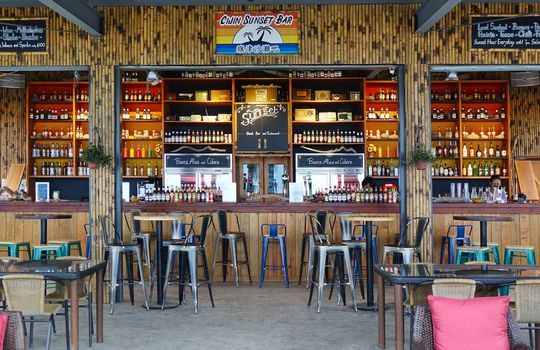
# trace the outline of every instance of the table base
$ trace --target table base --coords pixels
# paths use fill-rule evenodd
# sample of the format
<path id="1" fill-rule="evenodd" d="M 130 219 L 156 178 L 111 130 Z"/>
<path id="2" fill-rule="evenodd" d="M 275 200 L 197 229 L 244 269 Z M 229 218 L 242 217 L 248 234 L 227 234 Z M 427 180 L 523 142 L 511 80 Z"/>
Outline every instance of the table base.
<path id="1" fill-rule="evenodd" d="M 369 306 L 368 307 L 367 302 L 360 302 L 362 303 L 357 303 L 357 308 L 358 310 L 367 311 L 372 311 L 374 312 L 379 310 L 378 304 L 376 303 L 373 304 L 375 305 Z M 387 305 L 385 305 L 384 310 L 388 309 L 390 307 Z"/>
<path id="2" fill-rule="evenodd" d="M 161 304 L 153 303 L 149 303 L 148 305 L 150 310 L 160 310 L 162 309 L 162 305 Z M 164 309 L 169 309 L 176 308 L 180 305 L 177 303 L 165 303 Z M 145 307 L 143 304 L 142 307 Z"/>

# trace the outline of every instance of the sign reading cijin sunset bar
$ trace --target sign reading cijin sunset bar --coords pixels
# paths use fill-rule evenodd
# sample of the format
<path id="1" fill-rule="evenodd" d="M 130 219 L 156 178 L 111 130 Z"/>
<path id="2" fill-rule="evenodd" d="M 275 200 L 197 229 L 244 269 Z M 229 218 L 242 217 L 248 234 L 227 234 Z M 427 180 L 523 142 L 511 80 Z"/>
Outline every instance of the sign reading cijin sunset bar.
<path id="1" fill-rule="evenodd" d="M 0 52 L 46 52 L 46 19 L 17 20 L 8 20 L 0 19 Z"/>
<path id="2" fill-rule="evenodd" d="M 298 41 L 299 41 L 298 28 L 298 12 L 258 13 L 242 12 L 240 13 L 217 13 L 215 18 L 216 36 L 216 53 L 230 55 L 261 55 L 284 54 L 298 54 L 299 50 Z"/>
<path id="3" fill-rule="evenodd" d="M 531 16 L 511 18 L 503 17 L 488 17 L 472 17 L 472 48 L 477 49 L 540 49 L 540 17 L 536 16 Z"/>

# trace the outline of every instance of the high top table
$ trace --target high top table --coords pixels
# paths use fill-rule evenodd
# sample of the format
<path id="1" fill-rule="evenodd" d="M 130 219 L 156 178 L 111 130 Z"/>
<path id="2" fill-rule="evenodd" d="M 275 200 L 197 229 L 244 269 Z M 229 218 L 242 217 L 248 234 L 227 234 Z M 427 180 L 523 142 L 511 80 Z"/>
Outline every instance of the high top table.
<path id="1" fill-rule="evenodd" d="M 466 216 L 457 215 L 452 217 L 454 220 L 471 221 L 480 221 L 480 245 L 483 247 L 487 247 L 487 222 L 510 222 L 514 220 L 510 217 L 504 216 L 472 216 L 464 215 Z"/>
<path id="2" fill-rule="evenodd" d="M 148 305 L 150 309 L 160 309 L 163 302 L 163 288 L 165 281 L 165 277 L 164 272 L 166 268 L 166 259 L 163 259 L 163 235 L 162 229 L 163 221 L 169 221 L 182 220 L 186 217 L 183 215 L 169 215 L 166 214 L 162 215 L 137 215 L 133 216 L 133 220 L 142 221 L 156 221 L 156 254 L 157 288 L 157 304 L 152 303 Z M 178 305 L 165 305 L 165 308 L 170 308 Z"/>
<path id="3" fill-rule="evenodd" d="M 344 219 L 351 222 L 363 222 L 365 231 L 366 243 L 366 277 L 367 301 L 365 305 L 358 306 L 359 309 L 370 311 L 377 311 L 377 306 L 374 302 L 373 288 L 374 286 L 373 263 L 372 236 L 372 222 L 384 222 L 393 221 L 393 217 L 383 217 L 367 215 L 351 215 L 349 216 L 345 216 Z"/>
<path id="4" fill-rule="evenodd" d="M 24 219 L 35 220 L 39 219 L 41 223 L 41 231 L 40 244 L 47 244 L 47 221 L 50 219 L 71 219 L 73 215 L 67 214 L 16 214 L 15 217 L 17 219 Z"/>

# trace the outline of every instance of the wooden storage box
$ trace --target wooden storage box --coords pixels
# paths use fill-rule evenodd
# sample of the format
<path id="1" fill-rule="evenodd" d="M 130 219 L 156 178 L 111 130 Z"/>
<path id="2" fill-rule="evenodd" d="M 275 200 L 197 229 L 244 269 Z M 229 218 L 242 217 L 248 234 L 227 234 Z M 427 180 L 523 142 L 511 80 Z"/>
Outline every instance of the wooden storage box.
<path id="1" fill-rule="evenodd" d="M 249 85 L 247 86 L 242 86 L 246 92 L 246 102 L 277 102 L 277 90 L 280 86 L 270 85 Z"/>
<path id="2" fill-rule="evenodd" d="M 210 100 L 213 101 L 229 101 L 231 100 L 230 95 L 230 90 L 210 90 Z"/>
<path id="3" fill-rule="evenodd" d="M 208 101 L 208 91 L 204 90 L 206 91 L 195 91 L 195 101 Z"/>
<path id="4" fill-rule="evenodd" d="M 336 112 L 320 112 L 319 115 L 319 121 L 336 121 Z"/>
<path id="5" fill-rule="evenodd" d="M 293 100 L 311 100 L 311 90 L 309 89 L 294 89 L 293 92 Z"/>
<path id="6" fill-rule="evenodd" d="M 318 101 L 330 101 L 331 97 L 331 91 L 329 90 L 315 90 L 315 100 Z"/>
<path id="7" fill-rule="evenodd" d="M 295 109 L 294 114 L 294 120 L 297 121 L 316 121 L 316 109 Z"/>

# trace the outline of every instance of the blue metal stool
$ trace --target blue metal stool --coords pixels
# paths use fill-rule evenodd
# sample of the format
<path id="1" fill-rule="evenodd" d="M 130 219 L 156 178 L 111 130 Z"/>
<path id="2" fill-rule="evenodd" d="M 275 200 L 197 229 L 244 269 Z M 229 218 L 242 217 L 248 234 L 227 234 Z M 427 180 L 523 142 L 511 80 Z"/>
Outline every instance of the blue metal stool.
<path id="1" fill-rule="evenodd" d="M 372 245 L 374 260 L 377 265 L 379 262 L 379 258 L 378 251 L 377 238 L 379 227 L 377 224 L 372 224 Z M 364 228 L 365 230 L 365 228 L 363 224 L 359 224 L 354 226 L 353 233 L 353 240 L 361 240 L 365 241 L 366 240 Z M 357 229 L 360 229 L 360 235 L 358 236 L 356 235 Z M 355 267 L 355 271 L 357 269 L 356 265 Z"/>
<path id="2" fill-rule="evenodd" d="M 496 264 L 500 264 L 500 255 L 499 244 L 497 243 L 487 243 L 487 246 L 490 250 L 490 254 L 494 255 L 493 256 L 493 260 Z M 472 245 L 476 247 L 480 246 L 480 244 L 476 244 L 476 243 Z"/>
<path id="3" fill-rule="evenodd" d="M 461 264 L 467 261 L 490 261 L 490 251 L 488 247 L 457 247 L 457 253 L 456 264 Z"/>
<path id="4" fill-rule="evenodd" d="M 286 241 L 286 224 L 261 224 L 261 233 L 263 241 L 261 262 L 260 279 L 259 288 L 261 288 L 264 282 L 265 272 L 267 269 L 274 270 L 283 270 L 284 274 L 285 284 L 288 289 L 289 285 L 289 279 L 287 262 Z M 282 265 L 280 266 L 266 264 L 269 242 L 279 242 L 282 261 Z"/>
<path id="5" fill-rule="evenodd" d="M 449 225 L 446 236 L 443 236 L 441 241 L 440 260 L 440 264 L 442 264 L 444 258 L 445 248 L 447 245 L 448 251 L 448 263 L 453 265 L 455 261 L 456 251 L 456 247 L 461 247 L 465 245 L 470 246 L 471 242 L 470 238 L 472 231 L 472 225 Z"/>

